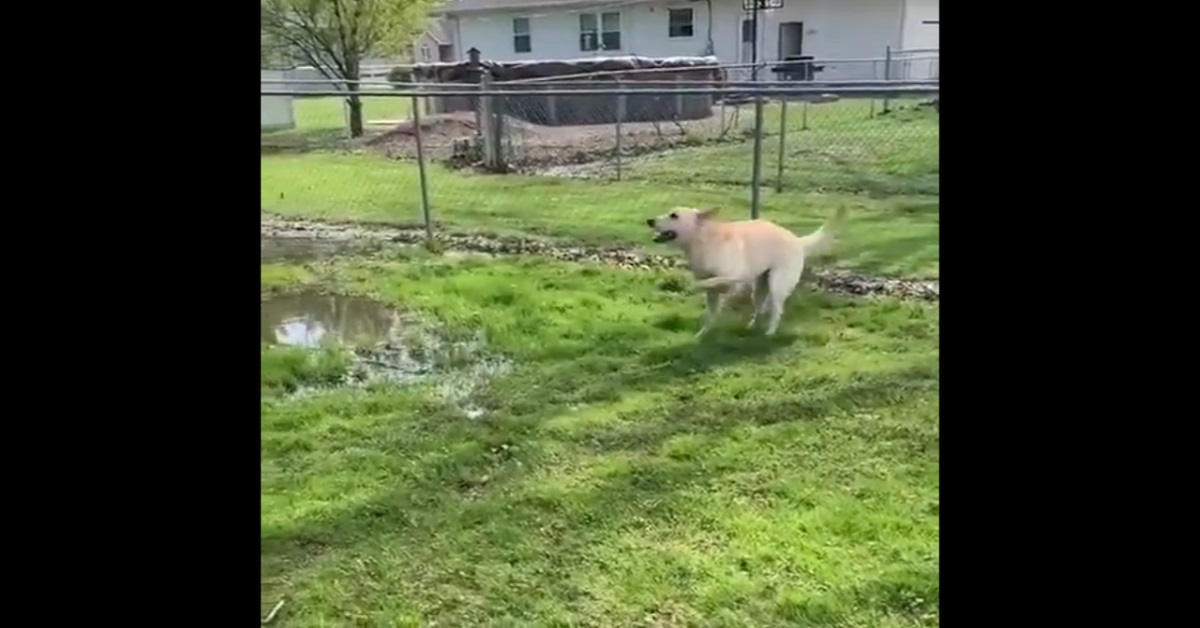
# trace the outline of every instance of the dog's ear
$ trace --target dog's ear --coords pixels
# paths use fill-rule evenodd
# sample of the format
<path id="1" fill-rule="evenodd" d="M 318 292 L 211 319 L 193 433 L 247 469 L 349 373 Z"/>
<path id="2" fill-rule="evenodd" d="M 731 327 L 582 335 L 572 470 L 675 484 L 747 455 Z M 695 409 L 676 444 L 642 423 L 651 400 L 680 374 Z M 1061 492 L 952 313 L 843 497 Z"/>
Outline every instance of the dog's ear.
<path id="1" fill-rule="evenodd" d="M 708 209 L 700 210 L 697 215 L 698 220 L 702 221 L 714 218 L 719 210 L 712 208 Z"/>

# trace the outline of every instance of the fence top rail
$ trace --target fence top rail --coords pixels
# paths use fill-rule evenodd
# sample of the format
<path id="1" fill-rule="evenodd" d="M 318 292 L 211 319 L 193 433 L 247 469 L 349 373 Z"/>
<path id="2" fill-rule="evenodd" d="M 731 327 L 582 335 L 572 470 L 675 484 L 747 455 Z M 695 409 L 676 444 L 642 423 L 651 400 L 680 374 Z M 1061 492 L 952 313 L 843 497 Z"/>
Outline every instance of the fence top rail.
<path id="1" fill-rule="evenodd" d="M 506 81 L 496 81 L 496 83 L 513 84 L 547 82 L 566 80 L 572 80 L 578 77 L 587 77 L 617 75 L 636 75 L 662 73 L 695 73 L 717 70 L 764 68 L 789 63 L 785 60 L 774 60 L 755 63 L 736 63 L 705 66 L 695 66 L 660 68 L 648 68 L 590 72 L 549 77 L 539 77 Z M 263 82 L 290 83 L 372 84 L 394 84 L 386 81 L 370 80 L 354 80 L 338 78 L 322 78 L 318 79 L 263 79 Z M 888 57 L 875 57 L 871 58 L 812 58 L 804 61 L 817 65 L 856 63 L 882 63 L 888 61 Z M 898 51 L 893 53 L 892 61 L 897 61 L 896 54 L 930 51 L 936 53 L 936 49 L 922 49 L 910 51 Z M 290 71 L 296 69 L 314 69 L 309 66 L 287 69 L 273 69 L 265 71 Z M 397 64 L 391 68 L 413 69 L 414 65 Z M 373 73 L 387 68 L 389 66 L 375 66 L 369 70 Z M 932 54 L 931 60 L 938 55 Z M 367 67 L 361 70 L 367 72 Z"/>
<path id="2" fill-rule="evenodd" d="M 760 67 L 766 67 L 766 62 L 753 63 L 721 64 L 715 65 L 684 67 L 645 68 L 584 72 L 557 76 L 535 77 L 523 79 L 515 79 L 507 81 L 498 81 L 495 83 L 514 84 L 527 84 L 557 81 L 588 77 L 624 75 L 635 75 L 677 73 L 681 74 L 710 72 L 733 69 Z"/>
<path id="3" fill-rule="evenodd" d="M 551 84 L 545 89 L 568 89 L 574 86 L 585 87 L 589 86 L 615 88 L 619 86 L 659 87 L 666 88 L 682 85 L 693 86 L 760 86 L 764 87 L 797 85 L 818 86 L 872 86 L 935 85 L 939 83 L 938 79 L 841 79 L 801 81 L 739 81 L 721 80 L 635 81 L 619 82 L 611 80 L 560 80 L 562 84 Z M 463 89 L 463 85 L 475 85 L 467 83 L 442 83 L 355 81 L 360 86 L 377 86 L 400 89 L 407 87 L 440 92 L 444 90 Z M 294 80 L 265 78 L 260 80 L 260 84 L 316 84 L 336 86 L 341 83 L 308 79 Z M 495 82 L 493 86 L 515 87 L 528 85 L 535 89 L 512 90 L 530 93 L 543 88 L 544 83 L 532 84 L 520 82 Z"/>
<path id="4" fill-rule="evenodd" d="M 687 88 L 711 87 L 715 89 L 724 88 L 736 88 L 744 90 L 775 89 L 790 87 L 903 87 L 913 85 L 939 85 L 939 79 L 838 80 L 818 80 L 805 81 L 748 81 L 712 80 L 678 81 L 624 81 L 620 82 L 609 80 L 579 81 L 565 81 L 561 83 L 541 83 L 533 84 L 504 82 L 491 84 L 497 88 L 509 89 L 518 93 L 538 93 L 543 90 L 560 89 L 565 90 L 592 89 L 596 90 L 647 89 L 673 90 Z M 418 84 L 411 84 L 415 88 L 427 88 L 431 91 L 436 92 L 457 87 L 455 84 Z"/>
<path id="5" fill-rule="evenodd" d="M 667 95 L 754 96 L 819 95 L 826 94 L 853 97 L 894 97 L 906 95 L 937 95 L 941 89 L 935 84 L 916 84 L 910 83 L 901 85 L 875 86 L 840 86 L 782 85 L 756 89 L 706 88 L 702 87 L 635 89 L 549 89 L 543 90 L 469 89 L 433 90 L 419 89 L 383 91 L 369 93 L 373 97 L 423 97 L 428 96 L 477 97 L 481 96 L 504 97 L 560 96 Z M 338 90 L 299 92 L 291 90 L 260 90 L 260 96 L 334 96 L 345 97 L 347 92 Z"/>
<path id="6" fill-rule="evenodd" d="M 661 73 L 696 73 L 704 71 L 759 68 L 767 69 L 773 66 L 800 62 L 795 60 L 791 61 L 780 59 L 755 63 L 724 64 L 716 66 L 699 66 L 679 68 L 652 68 L 590 72 L 550 77 L 539 77 L 506 81 L 499 81 L 495 83 L 513 84 L 551 82 L 558 80 L 569 80 L 575 77 L 587 77 L 621 75 L 635 75 Z M 803 62 L 819 65 L 828 65 L 858 63 L 886 63 L 890 58 L 884 57 L 876 58 L 830 58 L 826 59 L 820 58 L 805 59 Z M 906 56 L 905 61 L 916 60 Z M 892 61 L 899 61 L 893 54 Z M 930 55 L 930 60 L 934 59 L 937 55 Z"/>

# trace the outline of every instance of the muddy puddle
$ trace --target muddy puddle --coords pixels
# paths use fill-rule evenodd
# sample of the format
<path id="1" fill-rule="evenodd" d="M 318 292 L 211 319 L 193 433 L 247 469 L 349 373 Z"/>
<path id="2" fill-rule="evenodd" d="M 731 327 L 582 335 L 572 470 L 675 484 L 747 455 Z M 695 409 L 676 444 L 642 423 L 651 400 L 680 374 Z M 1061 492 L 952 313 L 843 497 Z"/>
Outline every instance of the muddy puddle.
<path id="1" fill-rule="evenodd" d="M 485 411 L 474 402 L 477 392 L 490 380 L 509 371 L 510 362 L 488 352 L 482 335 L 465 338 L 450 338 L 429 321 L 368 298 L 306 291 L 271 296 L 261 302 L 261 341 L 269 345 L 316 349 L 325 347 L 346 349 L 352 360 L 340 384 L 346 386 L 430 384 L 438 395 L 471 418 L 482 416 Z M 315 389 L 297 392 L 301 395 L 321 392 Z"/>

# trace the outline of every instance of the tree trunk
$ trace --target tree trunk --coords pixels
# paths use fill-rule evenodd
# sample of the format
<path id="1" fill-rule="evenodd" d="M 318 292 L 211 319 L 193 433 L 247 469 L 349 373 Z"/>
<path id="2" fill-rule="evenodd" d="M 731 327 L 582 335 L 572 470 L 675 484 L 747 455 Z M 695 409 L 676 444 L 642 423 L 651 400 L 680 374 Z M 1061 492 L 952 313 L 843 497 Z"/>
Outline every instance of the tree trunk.
<path id="1" fill-rule="evenodd" d="M 361 98 L 358 92 L 359 88 L 358 84 L 348 84 L 347 87 L 348 94 L 346 100 L 349 110 L 349 116 L 350 136 L 353 138 L 361 137 L 364 133 L 364 129 L 363 110 Z"/>
<path id="2" fill-rule="evenodd" d="M 346 80 L 350 82 L 346 84 L 347 93 L 346 100 L 349 110 L 350 138 L 357 138 L 364 135 L 364 125 L 360 87 L 357 82 L 360 78 L 360 60 L 357 54 L 347 52 L 345 60 Z"/>

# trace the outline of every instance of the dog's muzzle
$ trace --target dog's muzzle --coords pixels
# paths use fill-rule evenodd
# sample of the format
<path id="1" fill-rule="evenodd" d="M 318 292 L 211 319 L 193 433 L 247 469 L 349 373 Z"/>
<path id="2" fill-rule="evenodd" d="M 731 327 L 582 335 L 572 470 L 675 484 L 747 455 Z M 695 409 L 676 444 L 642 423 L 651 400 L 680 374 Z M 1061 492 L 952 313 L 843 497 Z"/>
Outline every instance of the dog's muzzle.
<path id="1" fill-rule="evenodd" d="M 653 239 L 653 242 L 658 243 L 663 243 L 671 241 L 677 238 L 677 233 L 674 231 L 668 231 L 670 230 L 657 233 Z"/>

